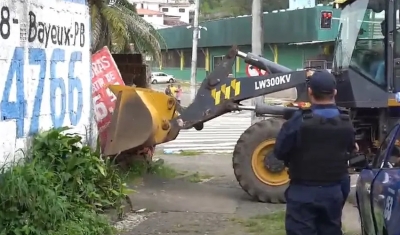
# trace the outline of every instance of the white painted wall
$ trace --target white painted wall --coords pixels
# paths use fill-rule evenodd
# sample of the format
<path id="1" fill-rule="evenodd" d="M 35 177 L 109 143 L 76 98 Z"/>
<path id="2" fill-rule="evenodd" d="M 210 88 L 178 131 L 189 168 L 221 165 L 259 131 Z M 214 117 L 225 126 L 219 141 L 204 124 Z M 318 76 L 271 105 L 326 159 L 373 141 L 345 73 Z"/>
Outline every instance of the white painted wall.
<path id="1" fill-rule="evenodd" d="M 166 16 L 167 15 L 176 16 L 180 16 L 180 20 L 186 23 L 189 23 L 190 15 L 189 10 L 190 12 L 191 7 L 183 7 L 161 6 L 159 11 L 163 12 L 162 9 L 164 8 L 168 8 L 168 12 L 164 12 Z M 184 12 L 179 12 L 179 9 L 183 9 L 186 11 Z"/>
<path id="2" fill-rule="evenodd" d="M 164 16 L 162 15 L 145 15 L 144 14 L 143 19 L 152 24 L 156 26 L 158 25 L 160 26 L 164 25 Z"/>
<path id="3" fill-rule="evenodd" d="M 166 15 L 177 16 L 181 17 L 181 21 L 188 23 L 189 23 L 190 15 L 189 11 L 194 9 L 193 8 L 192 6 L 177 6 L 165 4 L 160 5 L 161 1 L 159 0 L 157 1 L 159 2 L 136 2 L 136 8 L 139 9 L 145 9 L 162 12 Z M 168 8 L 168 12 L 163 12 L 162 9 L 164 8 Z M 179 12 L 179 9 L 185 9 L 185 12 Z"/>
<path id="4" fill-rule="evenodd" d="M 84 0 L 37 0 L 27 1 L 3 0 L 0 6 L 0 122 L 0 162 L 4 162 L 8 155 L 13 153 L 20 148 L 24 148 L 30 135 L 39 131 L 54 127 L 69 126 L 73 127 L 73 132 L 85 135 L 91 121 L 91 101 L 90 52 L 90 39 L 89 10 Z"/>
<path id="5" fill-rule="evenodd" d="M 146 9 L 156 11 L 160 11 L 159 4 L 160 3 L 137 3 L 136 8 L 139 9 Z"/>

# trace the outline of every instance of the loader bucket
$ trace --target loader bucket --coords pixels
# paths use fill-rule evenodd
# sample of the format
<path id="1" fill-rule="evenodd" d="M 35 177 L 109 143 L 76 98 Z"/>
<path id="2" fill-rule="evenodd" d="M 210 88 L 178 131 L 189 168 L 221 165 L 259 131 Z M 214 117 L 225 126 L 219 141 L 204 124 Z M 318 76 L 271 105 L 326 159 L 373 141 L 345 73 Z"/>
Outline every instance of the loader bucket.
<path id="1" fill-rule="evenodd" d="M 110 85 L 110 90 L 117 96 L 117 100 L 112 119 L 107 132 L 107 139 L 104 151 L 105 156 L 114 155 L 127 150 L 136 149 L 153 146 L 164 142 L 170 129 L 170 120 L 177 115 L 175 111 L 176 107 L 175 99 L 161 92 L 154 91 L 150 89 L 116 85 Z"/>

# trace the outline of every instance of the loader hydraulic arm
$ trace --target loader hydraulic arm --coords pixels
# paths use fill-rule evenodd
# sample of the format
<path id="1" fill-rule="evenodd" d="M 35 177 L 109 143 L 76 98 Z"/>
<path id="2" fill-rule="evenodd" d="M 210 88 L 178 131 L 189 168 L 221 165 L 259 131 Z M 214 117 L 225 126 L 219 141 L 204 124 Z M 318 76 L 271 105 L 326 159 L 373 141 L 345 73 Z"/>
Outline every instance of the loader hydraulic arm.
<path id="1" fill-rule="evenodd" d="M 257 56 L 251 53 L 246 53 L 239 51 L 235 48 L 232 48 L 221 63 L 215 69 L 202 83 L 193 103 L 189 106 L 176 118 L 170 121 L 174 129 L 188 129 L 231 111 L 241 109 L 240 101 L 296 87 L 303 84 L 306 86 L 307 80 L 306 71 L 294 71 L 270 61 L 260 56 Z M 258 68 L 265 70 L 268 74 L 263 76 L 232 78 L 228 77 L 236 57 L 237 56 L 243 58 L 245 62 Z"/>
<path id="2" fill-rule="evenodd" d="M 117 100 L 111 121 L 108 127 L 106 144 L 103 153 L 105 155 L 115 155 L 121 152 L 134 152 L 176 139 L 180 130 L 194 128 L 201 130 L 204 122 L 212 119 L 234 110 L 253 110 L 257 113 L 288 116 L 296 109 L 285 107 L 278 108 L 266 105 L 255 107 L 241 106 L 240 102 L 244 100 L 299 86 L 306 87 L 307 77 L 305 71 L 293 71 L 259 56 L 249 53 L 247 54 L 239 51 L 234 47 L 229 52 L 224 59 L 203 81 L 192 104 L 182 110 L 174 98 L 163 93 L 149 89 L 125 86 L 115 85 L 109 87 L 116 96 Z M 245 62 L 258 68 L 267 71 L 268 75 L 253 77 L 229 78 L 233 65 L 237 56 L 243 58 Z"/>

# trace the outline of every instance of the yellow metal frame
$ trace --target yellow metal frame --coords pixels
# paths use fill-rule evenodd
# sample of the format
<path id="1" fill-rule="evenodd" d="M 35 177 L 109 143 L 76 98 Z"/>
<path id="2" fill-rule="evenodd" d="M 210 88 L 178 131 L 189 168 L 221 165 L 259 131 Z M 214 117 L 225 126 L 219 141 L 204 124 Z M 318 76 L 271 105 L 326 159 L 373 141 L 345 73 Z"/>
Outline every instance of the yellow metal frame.
<path id="1" fill-rule="evenodd" d="M 240 95 L 241 89 L 241 83 L 235 79 L 232 79 L 229 85 L 225 84 L 221 85 L 219 88 L 215 88 L 211 90 L 211 95 L 215 102 L 215 105 L 219 105 L 220 104 L 222 100 L 221 97 L 221 92 L 224 96 L 224 99 L 229 99 L 234 97 Z M 231 92 L 231 88 L 234 89 L 234 92 Z"/>
<path id="2" fill-rule="evenodd" d="M 210 55 L 208 47 L 206 50 L 205 61 L 205 69 L 208 73 L 210 70 Z"/>
<path id="3" fill-rule="evenodd" d="M 388 99 L 388 106 L 391 107 L 399 107 L 400 106 L 400 102 L 399 104 L 395 99 Z"/>
<path id="4" fill-rule="evenodd" d="M 180 52 L 180 70 L 182 71 L 184 68 L 184 54 L 182 49 Z"/>
<path id="5" fill-rule="evenodd" d="M 172 97 L 167 95 L 162 92 L 156 91 L 149 89 L 118 85 L 112 85 L 108 87 L 118 98 L 117 105 L 114 113 L 111 134 L 111 136 L 115 139 L 109 143 L 112 153 L 126 150 L 140 146 L 146 143 L 157 144 L 164 143 L 166 140 L 171 128 L 169 121 L 177 116 L 176 109 L 176 100 Z M 132 111 L 132 105 L 136 105 L 136 109 Z M 137 131 L 144 128 L 142 127 L 146 126 L 145 130 Z M 148 118 L 142 121 L 143 117 L 147 117 Z"/>
<path id="6" fill-rule="evenodd" d="M 240 71 L 240 58 L 238 57 L 236 57 L 235 70 L 236 73 L 239 73 Z"/>

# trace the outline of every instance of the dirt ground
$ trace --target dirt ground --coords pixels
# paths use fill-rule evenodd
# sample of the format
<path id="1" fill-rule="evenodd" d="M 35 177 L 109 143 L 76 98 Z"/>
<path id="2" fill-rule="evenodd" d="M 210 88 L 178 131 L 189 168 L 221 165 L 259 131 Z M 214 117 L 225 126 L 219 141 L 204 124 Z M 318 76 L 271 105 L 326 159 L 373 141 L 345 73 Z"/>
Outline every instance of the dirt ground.
<path id="1" fill-rule="evenodd" d="M 141 219 L 125 227 L 123 235 L 156 235 L 160 234 L 193 235 L 238 235 L 257 234 L 284 235 L 284 205 L 270 204 L 261 203 L 252 201 L 239 186 L 233 174 L 230 155 L 209 155 L 201 154 L 194 156 L 168 155 L 158 156 L 164 160 L 165 164 L 176 171 L 174 177 L 165 177 L 154 175 L 149 175 L 132 185 L 136 191 L 131 197 L 135 210 L 144 211 L 137 214 Z M 351 222 L 343 224 L 349 234 L 359 234 L 358 219 L 358 214 L 353 206 L 347 205 L 345 211 L 344 220 Z"/>

